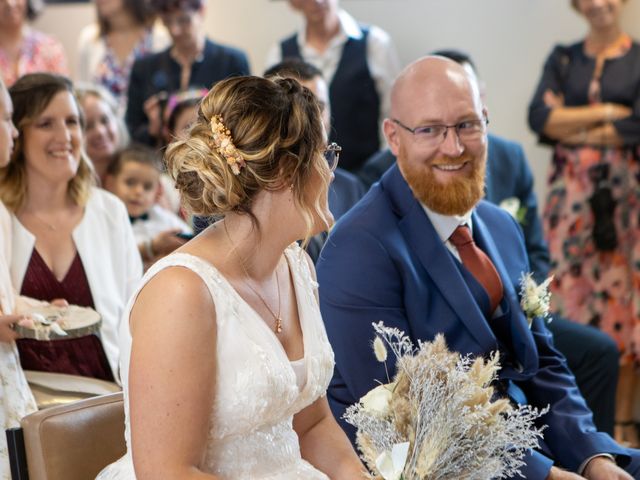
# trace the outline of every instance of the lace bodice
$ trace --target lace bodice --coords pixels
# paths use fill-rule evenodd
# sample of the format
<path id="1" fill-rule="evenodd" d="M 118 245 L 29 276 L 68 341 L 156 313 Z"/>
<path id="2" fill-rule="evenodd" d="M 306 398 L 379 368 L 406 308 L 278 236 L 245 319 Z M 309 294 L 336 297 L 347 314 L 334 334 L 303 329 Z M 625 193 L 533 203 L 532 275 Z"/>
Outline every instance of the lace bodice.
<path id="1" fill-rule="evenodd" d="M 318 284 L 312 279 L 307 261 L 297 245 L 292 245 L 284 252 L 292 274 L 303 335 L 304 352 L 303 371 L 297 374 L 301 364 L 293 365 L 275 334 L 212 265 L 197 257 L 181 253 L 172 254 L 156 263 L 146 274 L 139 289 L 162 269 L 172 266 L 184 266 L 200 276 L 207 286 L 215 304 L 217 320 L 216 375 L 217 380 L 216 397 L 211 408 L 210 427 L 203 470 L 225 479 L 274 479 L 324 479 L 328 478 L 301 459 L 298 438 L 292 427 L 292 416 L 325 394 L 333 369 L 333 354 L 325 333 L 314 291 Z M 131 340 L 127 321 L 122 321 L 122 375 L 125 398 L 127 447 L 130 441 L 127 385 Z M 135 478 L 129 452 L 121 460 L 105 469 L 97 478 L 103 480 Z M 127 310 L 129 312 L 135 298 L 135 294 Z"/>

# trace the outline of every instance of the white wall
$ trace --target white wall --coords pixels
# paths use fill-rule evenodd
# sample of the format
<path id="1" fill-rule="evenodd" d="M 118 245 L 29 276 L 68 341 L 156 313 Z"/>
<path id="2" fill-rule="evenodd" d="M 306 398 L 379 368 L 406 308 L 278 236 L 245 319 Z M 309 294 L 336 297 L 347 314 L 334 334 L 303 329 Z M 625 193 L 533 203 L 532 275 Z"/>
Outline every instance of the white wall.
<path id="1" fill-rule="evenodd" d="M 523 143 L 536 177 L 538 195 L 543 200 L 546 171 L 550 154 L 549 149 L 538 147 L 526 124 L 526 109 L 545 58 L 554 43 L 575 41 L 586 33 L 585 22 L 569 7 L 569 0 L 342 0 L 342 6 L 361 21 L 378 25 L 389 32 L 394 39 L 402 60 L 406 64 L 432 50 L 442 48 L 462 48 L 472 55 L 486 84 L 492 131 Z M 297 27 L 298 19 L 290 10 L 285 0 L 209 0 L 207 19 L 208 32 L 212 38 L 243 48 L 249 55 L 253 73 L 261 74 L 267 50 L 271 44 Z M 36 24 L 37 28 L 56 35 L 66 46 L 71 66 L 75 64 L 76 37 L 80 29 L 94 18 L 93 5 L 50 5 Z M 635 38 L 640 39 L 640 0 L 630 0 L 625 8 L 623 22 L 626 29 Z"/>

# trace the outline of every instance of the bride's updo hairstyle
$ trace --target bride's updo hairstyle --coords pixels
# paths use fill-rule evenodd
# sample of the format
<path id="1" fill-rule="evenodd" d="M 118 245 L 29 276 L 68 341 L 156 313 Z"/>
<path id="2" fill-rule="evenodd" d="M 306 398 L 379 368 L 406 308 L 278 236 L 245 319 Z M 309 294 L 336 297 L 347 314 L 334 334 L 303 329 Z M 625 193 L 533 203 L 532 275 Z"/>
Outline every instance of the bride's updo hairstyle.
<path id="1" fill-rule="evenodd" d="M 230 78 L 217 83 L 200 103 L 197 120 L 191 127 L 186 137 L 169 145 L 166 154 L 168 170 L 181 194 L 185 207 L 196 215 L 221 216 L 233 212 L 249 215 L 257 228 L 260 228 L 251 210 L 255 195 L 262 190 L 273 191 L 284 188 L 292 188 L 294 200 L 302 215 L 307 226 L 306 240 L 310 237 L 317 218 L 322 219 L 329 228 L 328 220 L 323 213 L 321 200 L 326 193 L 330 179 L 330 172 L 323 155 L 326 144 L 321 118 L 320 107 L 313 93 L 292 79 L 246 76 Z M 306 188 L 312 178 L 320 179 L 323 187 L 313 189 L 315 198 L 311 198 Z M 239 153 L 240 162 L 235 161 Z"/>

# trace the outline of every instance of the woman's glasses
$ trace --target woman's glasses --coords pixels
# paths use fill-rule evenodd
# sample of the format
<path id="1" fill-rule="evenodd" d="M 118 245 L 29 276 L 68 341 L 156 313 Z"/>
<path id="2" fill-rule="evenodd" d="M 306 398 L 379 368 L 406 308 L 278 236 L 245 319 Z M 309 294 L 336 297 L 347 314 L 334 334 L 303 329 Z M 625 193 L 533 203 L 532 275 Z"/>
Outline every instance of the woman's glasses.
<path id="1" fill-rule="evenodd" d="M 339 156 L 342 149 L 336 142 L 331 142 L 325 150 L 324 155 L 329 167 L 332 172 L 337 168 L 339 160 Z"/>

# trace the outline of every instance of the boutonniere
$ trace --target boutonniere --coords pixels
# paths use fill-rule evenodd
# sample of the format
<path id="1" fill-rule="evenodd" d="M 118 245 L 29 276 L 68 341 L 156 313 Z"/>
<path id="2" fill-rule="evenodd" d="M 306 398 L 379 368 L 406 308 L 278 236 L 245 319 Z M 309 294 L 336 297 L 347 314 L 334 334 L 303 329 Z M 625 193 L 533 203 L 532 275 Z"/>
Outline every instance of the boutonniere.
<path id="1" fill-rule="evenodd" d="M 522 274 L 520 285 L 521 307 L 526 316 L 530 328 L 534 318 L 539 317 L 543 319 L 548 318 L 549 314 L 551 295 L 549 288 L 550 283 L 553 279 L 553 276 L 548 277 L 545 281 L 538 285 L 533 278 L 532 272 Z"/>
<path id="2" fill-rule="evenodd" d="M 520 200 L 516 197 L 510 197 L 505 199 L 500 202 L 499 207 L 503 209 L 513 217 L 519 224 L 524 225 L 526 221 L 526 216 L 527 210 L 526 206 L 522 206 Z"/>

